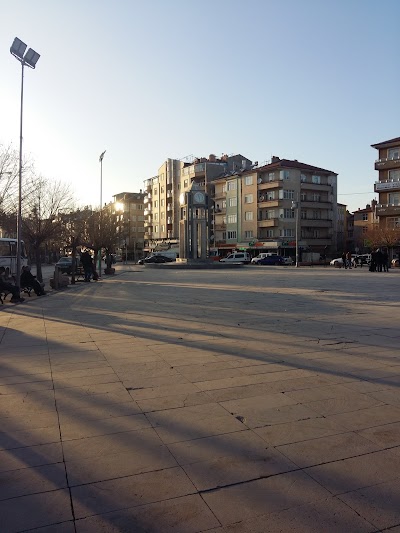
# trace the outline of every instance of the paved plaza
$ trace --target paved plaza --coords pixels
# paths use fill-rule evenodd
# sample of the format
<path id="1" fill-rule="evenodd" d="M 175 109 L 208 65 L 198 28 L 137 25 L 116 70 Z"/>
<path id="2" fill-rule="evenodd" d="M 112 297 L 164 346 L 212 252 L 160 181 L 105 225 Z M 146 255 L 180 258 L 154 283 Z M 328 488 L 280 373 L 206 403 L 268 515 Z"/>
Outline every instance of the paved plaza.
<path id="1" fill-rule="evenodd" d="M 400 269 L 371 274 L 366 268 L 347 270 L 318 267 L 243 267 L 235 269 L 199 270 L 119 265 L 116 276 L 94 283 L 77 285 L 39 299 L 34 295 L 18 306 L 6 303 L 0 309 L 0 533 L 31 531 L 46 533 L 189 533 L 400 532 Z"/>

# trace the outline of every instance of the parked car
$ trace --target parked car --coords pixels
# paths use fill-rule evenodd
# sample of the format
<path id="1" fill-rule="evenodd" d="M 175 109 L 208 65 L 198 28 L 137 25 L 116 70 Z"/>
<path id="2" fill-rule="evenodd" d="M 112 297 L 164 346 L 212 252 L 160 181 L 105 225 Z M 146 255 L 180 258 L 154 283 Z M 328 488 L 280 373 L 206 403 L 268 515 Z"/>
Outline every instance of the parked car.
<path id="1" fill-rule="evenodd" d="M 113 254 L 113 261 L 114 263 L 119 262 L 123 262 L 123 259 L 121 255 L 117 255 Z"/>
<path id="2" fill-rule="evenodd" d="M 158 263 L 174 262 L 174 259 L 170 257 L 161 255 L 162 254 L 158 254 L 156 255 L 152 255 L 148 256 L 142 260 L 139 260 L 138 264 Z"/>
<path id="3" fill-rule="evenodd" d="M 220 259 L 220 262 L 227 263 L 245 264 L 249 264 L 251 261 L 250 255 L 246 252 L 233 252 L 226 257 L 222 259 Z"/>
<path id="4" fill-rule="evenodd" d="M 255 257 L 252 258 L 251 261 L 252 264 L 257 264 L 262 259 L 269 256 L 275 256 L 279 255 L 276 253 L 269 252 L 265 253 L 261 253 Z"/>
<path id="5" fill-rule="evenodd" d="M 331 260 L 329 264 L 332 266 L 343 266 L 343 261 L 341 257 L 339 258 L 338 258 Z"/>
<path id="6" fill-rule="evenodd" d="M 62 273 L 66 273 L 69 275 L 73 274 L 72 273 L 72 257 L 67 256 L 65 257 L 61 257 L 57 263 L 56 264 L 56 265 L 60 270 Z"/>
<path id="7" fill-rule="evenodd" d="M 257 263 L 255 264 L 260 265 L 274 265 L 276 266 L 285 264 L 285 258 L 281 256 L 275 255 L 270 255 L 272 256 L 267 256 L 263 258 Z"/>
<path id="8" fill-rule="evenodd" d="M 294 260 L 290 257 L 283 257 L 284 265 L 290 265 L 290 266 L 294 264 Z"/>

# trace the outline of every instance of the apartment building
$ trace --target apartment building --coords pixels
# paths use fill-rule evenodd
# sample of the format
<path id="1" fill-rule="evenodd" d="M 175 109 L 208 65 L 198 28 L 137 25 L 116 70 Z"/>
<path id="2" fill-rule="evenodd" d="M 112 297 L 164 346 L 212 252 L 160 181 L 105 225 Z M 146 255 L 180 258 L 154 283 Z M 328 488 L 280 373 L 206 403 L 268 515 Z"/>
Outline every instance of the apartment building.
<path id="1" fill-rule="evenodd" d="M 113 201 L 111 208 L 116 221 L 116 235 L 117 239 L 115 245 L 116 251 L 124 258 L 136 261 L 142 257 L 144 252 L 144 200 L 145 194 L 141 191 L 138 193 L 122 192 L 113 196 Z"/>
<path id="2" fill-rule="evenodd" d="M 367 204 L 365 208 L 360 208 L 352 213 L 347 212 L 347 235 L 346 246 L 342 249 L 354 253 L 366 253 L 370 251 L 370 245 L 366 235 L 378 225 L 378 218 L 376 215 L 376 208 L 377 204 L 376 200 L 372 200 L 371 204 Z"/>
<path id="3" fill-rule="evenodd" d="M 337 203 L 337 235 L 336 239 L 337 251 L 342 253 L 347 247 L 347 205 L 339 203 Z"/>
<path id="4" fill-rule="evenodd" d="M 181 194 L 190 190 L 194 182 L 197 188 L 210 194 L 212 183 L 218 176 L 251 168 L 252 162 L 240 154 L 234 155 L 223 154 L 219 159 L 213 153 L 207 157 L 198 158 L 191 156 L 181 160 L 169 159 L 161 165 L 156 176 L 145 181 L 145 238 L 147 242 L 146 251 L 154 250 L 177 246 L 179 241 L 179 233 L 180 209 L 179 198 Z"/>
<path id="5" fill-rule="evenodd" d="M 378 204 L 376 206 L 376 214 L 379 219 L 379 226 L 382 228 L 400 228 L 400 137 L 379 143 L 370 145 L 378 151 L 378 158 L 375 162 L 375 168 L 378 172 L 378 181 L 375 182 L 374 191 L 379 194 Z"/>
<path id="6" fill-rule="evenodd" d="M 303 250 L 325 253 L 337 251 L 337 174 L 331 171 L 296 161 L 273 157 L 269 163 L 261 167 L 243 171 L 231 176 L 222 176 L 214 181 L 214 212 L 215 246 L 221 252 L 236 248 L 272 251 L 287 255 L 294 255 L 296 246 L 296 225 L 299 247 Z"/>

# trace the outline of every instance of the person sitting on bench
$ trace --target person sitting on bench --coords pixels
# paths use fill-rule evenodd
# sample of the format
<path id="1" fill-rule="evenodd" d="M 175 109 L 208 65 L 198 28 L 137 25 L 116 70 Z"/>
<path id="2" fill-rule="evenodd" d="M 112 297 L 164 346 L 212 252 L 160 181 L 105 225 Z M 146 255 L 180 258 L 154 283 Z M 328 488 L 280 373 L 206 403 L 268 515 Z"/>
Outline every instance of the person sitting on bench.
<path id="1" fill-rule="evenodd" d="M 12 297 L 10 302 L 15 303 L 20 303 L 26 300 L 20 296 L 20 288 L 8 282 L 6 276 L 5 268 L 2 266 L 0 269 L 0 292 L 12 293 Z"/>
<path id="2" fill-rule="evenodd" d="M 44 290 L 44 284 L 42 285 L 30 271 L 32 267 L 28 266 L 23 266 L 20 278 L 20 283 L 22 288 L 28 287 L 32 287 L 32 288 L 37 296 L 41 296 L 46 294 Z"/>

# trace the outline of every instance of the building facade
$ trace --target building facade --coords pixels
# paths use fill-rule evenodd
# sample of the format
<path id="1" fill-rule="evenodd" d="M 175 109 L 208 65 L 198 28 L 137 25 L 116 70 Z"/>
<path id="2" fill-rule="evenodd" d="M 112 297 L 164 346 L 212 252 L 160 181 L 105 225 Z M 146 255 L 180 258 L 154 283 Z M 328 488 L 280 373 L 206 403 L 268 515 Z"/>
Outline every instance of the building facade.
<path id="1" fill-rule="evenodd" d="M 122 192 L 113 196 L 113 202 L 111 206 L 111 210 L 116 222 L 116 236 L 115 249 L 124 259 L 136 261 L 144 256 L 144 235 L 145 231 L 144 224 L 144 200 L 145 194 L 141 191 L 138 193 Z"/>
<path id="2" fill-rule="evenodd" d="M 382 228 L 400 228 L 400 137 L 396 138 L 372 145 L 378 152 L 378 158 L 375 162 L 375 168 L 378 172 L 378 181 L 375 181 L 374 190 L 379 196 L 378 204 L 376 206 L 376 214 L 379 219 L 379 226 Z"/>
<path id="3" fill-rule="evenodd" d="M 326 254 L 337 250 L 337 174 L 328 170 L 294 161 L 273 157 L 270 163 L 261 167 L 243 171 L 235 175 L 220 177 L 214 181 L 214 212 L 215 246 L 220 253 L 237 248 L 262 251 L 275 251 L 283 255 L 294 255 L 296 246 L 296 234 L 300 250 Z"/>
<path id="4" fill-rule="evenodd" d="M 194 182 L 197 190 L 202 190 L 209 195 L 214 180 L 220 175 L 247 169 L 251 167 L 252 162 L 240 154 L 231 156 L 223 155 L 219 158 L 212 154 L 207 158 L 196 158 L 191 156 L 182 160 L 170 159 L 164 162 L 158 170 L 158 174 L 152 178 L 145 180 L 145 229 L 146 251 L 161 250 L 168 247 L 177 247 L 179 242 L 179 226 L 181 215 L 179 198 L 181 194 L 190 191 Z"/>

